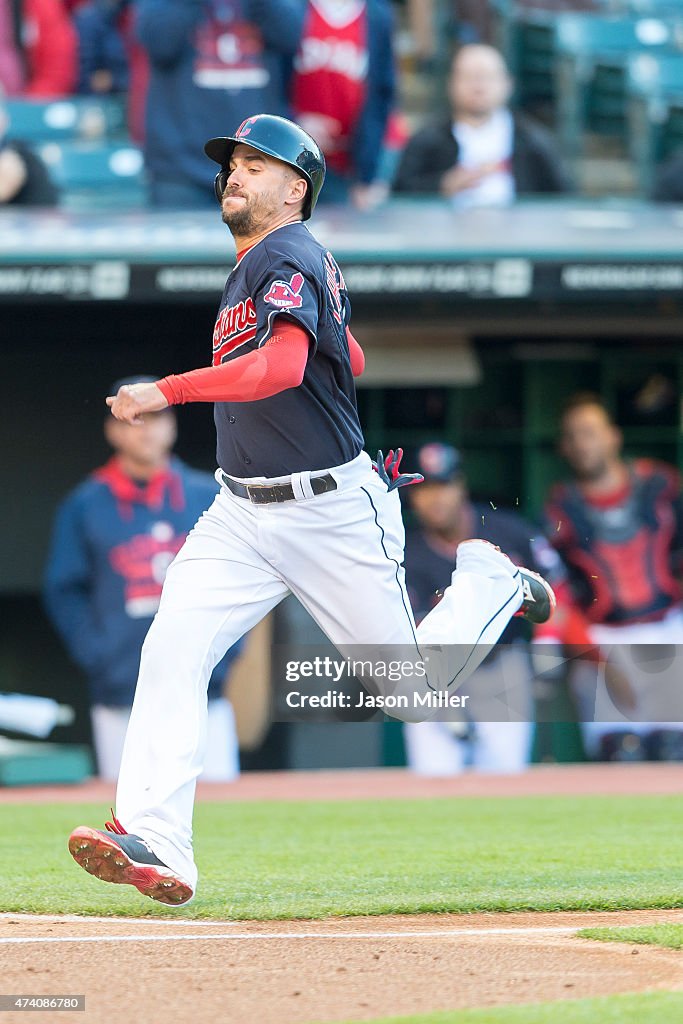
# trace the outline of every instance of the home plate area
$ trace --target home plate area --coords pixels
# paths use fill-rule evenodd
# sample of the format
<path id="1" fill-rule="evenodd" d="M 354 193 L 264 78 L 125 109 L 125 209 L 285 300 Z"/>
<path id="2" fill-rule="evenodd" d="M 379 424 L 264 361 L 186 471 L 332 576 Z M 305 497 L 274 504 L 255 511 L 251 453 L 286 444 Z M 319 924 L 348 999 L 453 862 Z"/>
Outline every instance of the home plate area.
<path id="1" fill-rule="evenodd" d="M 190 1020 L 223 1020 L 245 1024 L 307 1024 L 472 1007 L 585 997 L 643 990 L 683 988 L 683 966 L 677 951 L 624 944 L 599 943 L 578 938 L 575 931 L 586 926 L 683 922 L 683 911 L 640 911 L 620 912 L 396 916 L 309 921 L 247 922 L 51 917 L 10 914 L 0 915 L 0 942 L 4 993 L 87 994 L 85 1013 L 61 1011 L 56 1019 L 84 1022 L 112 1011 L 135 1012 L 135 1020 L 183 1024 Z M 22 1010 L 2 1013 L 2 1022 L 26 1021 Z"/>

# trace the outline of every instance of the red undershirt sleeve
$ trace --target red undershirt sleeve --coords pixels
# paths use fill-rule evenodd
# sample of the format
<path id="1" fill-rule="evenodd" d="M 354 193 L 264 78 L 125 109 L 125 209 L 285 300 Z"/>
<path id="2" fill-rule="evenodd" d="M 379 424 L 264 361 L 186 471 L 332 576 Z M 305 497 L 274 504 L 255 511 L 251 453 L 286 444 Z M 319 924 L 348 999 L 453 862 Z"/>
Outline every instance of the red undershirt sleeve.
<path id="1" fill-rule="evenodd" d="M 176 375 L 171 375 L 156 382 L 170 406 L 190 402 L 253 401 L 266 398 L 301 384 L 308 357 L 310 338 L 305 328 L 279 317 L 275 322 L 273 334 L 262 347 L 223 364 L 199 369 Z"/>
<path id="2" fill-rule="evenodd" d="M 361 347 L 347 326 L 346 335 L 348 344 L 352 373 L 354 377 L 358 377 L 363 373 L 365 366 L 365 357 Z"/>

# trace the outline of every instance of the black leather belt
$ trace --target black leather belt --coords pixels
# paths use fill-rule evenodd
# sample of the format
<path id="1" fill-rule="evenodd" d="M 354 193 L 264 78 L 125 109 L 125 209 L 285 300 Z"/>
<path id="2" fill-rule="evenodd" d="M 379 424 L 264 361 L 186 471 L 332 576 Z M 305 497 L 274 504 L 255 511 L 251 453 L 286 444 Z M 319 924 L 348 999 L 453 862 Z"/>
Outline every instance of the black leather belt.
<path id="1" fill-rule="evenodd" d="M 280 503 L 295 500 L 295 493 L 291 483 L 285 483 L 270 485 L 245 485 L 234 480 L 222 472 L 222 478 L 225 485 L 236 496 L 247 498 L 254 504 Z M 331 474 L 310 478 L 310 485 L 315 496 L 337 489 L 337 482 Z"/>

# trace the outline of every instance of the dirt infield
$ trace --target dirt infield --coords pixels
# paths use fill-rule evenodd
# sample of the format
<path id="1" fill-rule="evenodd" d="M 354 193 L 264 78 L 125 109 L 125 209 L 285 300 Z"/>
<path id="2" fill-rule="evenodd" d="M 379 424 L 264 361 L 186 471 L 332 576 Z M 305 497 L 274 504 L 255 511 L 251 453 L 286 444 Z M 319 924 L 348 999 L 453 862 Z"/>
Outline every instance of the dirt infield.
<path id="1" fill-rule="evenodd" d="M 240 1024 L 303 1024 L 466 1007 L 573 998 L 661 988 L 683 988 L 683 963 L 679 953 L 669 950 L 579 940 L 573 932 L 584 925 L 683 921 L 681 911 L 636 911 L 628 913 L 489 915 L 362 918 L 320 922 L 208 922 L 55 918 L 36 918 L 8 915 L 0 919 L 0 944 L 4 992 L 86 993 L 86 1013 L 59 1013 L 58 1020 L 81 1021 L 134 1012 L 136 1020 L 157 1024 L 183 1024 L 216 1020 Z M 3 1012 L 1 1020 L 20 1024 L 25 1014 Z"/>
<path id="2" fill-rule="evenodd" d="M 576 937 L 576 930 L 586 925 L 683 922 L 683 910 L 629 912 L 394 916 L 313 921 L 246 922 L 60 917 L 0 914 L 0 956 L 3 992 L 86 994 L 86 1013 L 33 1014 L 31 1020 L 85 1021 L 132 1013 L 147 1024 L 183 1024 L 216 1020 L 239 1024 L 308 1024 L 468 1007 L 571 998 L 655 989 L 683 989 L 683 959 L 677 951 L 585 941 Z M 683 766 L 649 765 L 538 766 L 521 775 L 504 777 L 469 775 L 444 779 L 421 779 L 402 771 L 249 774 L 231 786 L 203 785 L 198 794 L 202 800 L 284 800 L 510 796 L 566 794 L 679 794 L 683 784 Z M 69 788 L 0 790 L 0 803 L 93 801 L 107 807 L 113 800 L 113 787 L 95 782 Z M 2 1024 L 25 1021 L 24 1013 L 0 1013 Z"/>

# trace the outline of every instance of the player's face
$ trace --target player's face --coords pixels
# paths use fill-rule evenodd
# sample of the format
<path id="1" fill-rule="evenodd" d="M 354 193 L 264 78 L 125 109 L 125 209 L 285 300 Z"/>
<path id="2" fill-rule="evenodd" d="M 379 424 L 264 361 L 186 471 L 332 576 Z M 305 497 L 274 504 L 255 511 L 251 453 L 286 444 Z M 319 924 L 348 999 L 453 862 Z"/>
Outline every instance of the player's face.
<path id="1" fill-rule="evenodd" d="M 163 463 L 168 457 L 175 443 L 177 434 L 175 415 L 171 412 L 166 410 L 158 413 L 146 413 L 142 424 L 132 425 L 111 418 L 105 422 L 105 436 L 116 452 L 142 465 L 153 466 Z"/>
<path id="2" fill-rule="evenodd" d="M 437 532 L 447 532 L 456 528 L 464 503 L 466 494 L 464 484 L 460 482 L 455 481 L 446 483 L 436 482 L 425 482 L 409 489 L 411 503 L 414 511 L 422 526 L 429 530 Z"/>
<path id="3" fill-rule="evenodd" d="M 585 405 L 577 408 L 567 413 L 563 418 L 560 445 L 560 451 L 578 478 L 587 481 L 600 478 L 619 455 L 621 444 L 621 433 L 610 421 L 604 410 L 599 405 Z"/>
<path id="4" fill-rule="evenodd" d="M 453 110 L 457 114 L 473 116 L 485 116 L 506 105 L 511 94 L 511 82 L 502 57 L 494 48 L 482 45 L 466 46 L 454 59 L 449 82 L 449 96 Z"/>
<path id="5" fill-rule="evenodd" d="M 221 204 L 223 221 L 235 236 L 250 237 L 266 229 L 285 212 L 294 212 L 305 194 L 305 179 L 298 178 L 288 165 L 259 152 L 243 144 L 238 144 L 234 149 L 230 162 L 229 175 Z"/>

